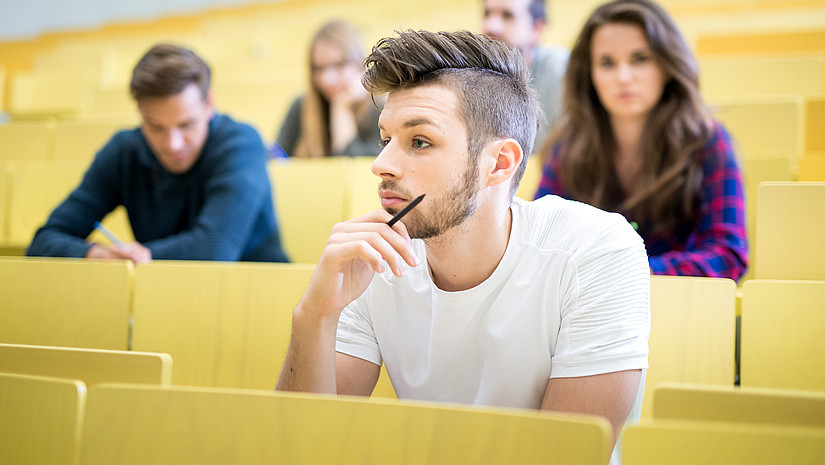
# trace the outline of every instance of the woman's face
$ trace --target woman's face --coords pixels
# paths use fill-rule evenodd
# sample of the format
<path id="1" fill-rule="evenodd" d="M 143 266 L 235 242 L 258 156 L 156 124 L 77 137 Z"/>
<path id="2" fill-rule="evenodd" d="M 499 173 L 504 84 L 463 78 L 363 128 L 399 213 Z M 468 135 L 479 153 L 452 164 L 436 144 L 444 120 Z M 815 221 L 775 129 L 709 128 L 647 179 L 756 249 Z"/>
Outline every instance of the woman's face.
<path id="1" fill-rule="evenodd" d="M 344 50 L 333 42 L 321 39 L 315 42 L 311 52 L 311 70 L 312 82 L 325 98 L 331 101 L 344 94 L 351 93 L 361 87 L 360 80 L 363 71 L 360 64 L 349 61 Z"/>
<path id="2" fill-rule="evenodd" d="M 609 23 L 598 28 L 593 35 L 591 45 L 591 70 L 593 85 L 602 104 L 613 119 L 646 118 L 661 98 L 666 80 L 665 73 L 652 53 L 643 30 L 637 25 L 629 23 Z"/>

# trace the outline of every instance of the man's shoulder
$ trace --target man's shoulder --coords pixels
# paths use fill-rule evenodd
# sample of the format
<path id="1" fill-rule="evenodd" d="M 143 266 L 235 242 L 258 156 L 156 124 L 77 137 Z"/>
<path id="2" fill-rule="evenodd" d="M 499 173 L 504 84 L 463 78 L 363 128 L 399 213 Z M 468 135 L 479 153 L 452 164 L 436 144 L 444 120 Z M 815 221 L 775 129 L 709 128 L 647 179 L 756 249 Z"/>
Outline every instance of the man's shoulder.
<path id="1" fill-rule="evenodd" d="M 210 124 L 206 152 L 208 159 L 216 156 L 221 159 L 226 152 L 237 152 L 246 156 L 255 154 L 256 159 L 259 155 L 266 156 L 266 151 L 263 142 L 257 130 L 249 124 L 237 121 L 225 114 L 216 114 Z"/>
<path id="2" fill-rule="evenodd" d="M 642 240 L 622 215 L 605 211 L 584 203 L 566 199 L 553 195 L 547 195 L 539 199 L 532 201 L 518 200 L 513 202 L 521 209 L 524 223 L 523 238 L 538 249 L 560 250 L 570 254 L 576 254 L 608 247 L 643 247 Z"/>
<path id="3" fill-rule="evenodd" d="M 259 135 L 256 129 L 247 123 L 235 120 L 234 118 L 227 114 L 220 114 L 216 113 L 210 125 L 211 136 L 212 135 L 223 138 L 235 135 L 246 137 L 252 137 L 259 138 Z"/>
<path id="4" fill-rule="evenodd" d="M 564 47 L 556 45 L 540 45 L 535 47 L 533 54 L 533 62 L 536 68 L 541 69 L 551 67 L 555 68 L 559 67 L 564 68 L 568 62 L 570 53 L 568 49 Z"/>

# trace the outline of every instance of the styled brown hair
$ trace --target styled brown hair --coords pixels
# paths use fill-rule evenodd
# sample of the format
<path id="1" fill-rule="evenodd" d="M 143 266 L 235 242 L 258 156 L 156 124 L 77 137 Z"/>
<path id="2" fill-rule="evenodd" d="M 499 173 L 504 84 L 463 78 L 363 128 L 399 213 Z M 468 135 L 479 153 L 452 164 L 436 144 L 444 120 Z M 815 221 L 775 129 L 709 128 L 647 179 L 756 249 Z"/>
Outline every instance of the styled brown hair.
<path id="1" fill-rule="evenodd" d="M 533 146 L 535 135 L 542 115 L 535 92 L 529 87 L 529 71 L 519 51 L 487 36 L 466 31 L 448 32 L 411 31 L 398 32 L 398 37 L 381 39 L 366 60 L 367 71 L 362 79 L 365 88 L 373 95 L 387 94 L 396 91 L 436 83 L 447 87 L 456 93 L 459 104 L 459 112 L 467 126 L 468 150 L 473 167 L 477 166 L 479 155 L 484 146 L 497 139 L 513 138 L 521 145 L 524 155 L 511 183 L 511 196 L 516 192 Z"/>
<path id="2" fill-rule="evenodd" d="M 166 97 L 178 94 L 190 84 L 196 84 L 205 100 L 209 90 L 211 74 L 208 65 L 191 50 L 171 44 L 159 44 L 152 47 L 138 62 L 134 68 L 130 84 L 130 92 L 132 97 L 138 101 L 144 98 Z"/>
<path id="3" fill-rule="evenodd" d="M 314 83 L 312 75 L 312 51 L 320 40 L 337 45 L 343 51 L 348 63 L 362 64 L 365 56 L 362 39 L 358 30 L 351 24 L 342 20 L 333 20 L 323 25 L 315 34 L 309 48 L 309 85 L 308 90 L 302 101 L 301 116 L 301 132 L 296 144 L 295 157 L 322 157 L 331 155 L 331 137 L 329 123 L 329 103 Z M 369 106 L 373 103 L 366 99 L 356 109 L 356 117 L 360 130 L 364 124 L 373 125 L 375 121 L 369 118 Z"/>
<path id="4" fill-rule="evenodd" d="M 697 153 L 712 136 L 712 120 L 699 92 L 697 63 L 672 19 L 659 5 L 647 0 L 616 0 L 598 7 L 586 22 L 571 52 L 564 81 L 565 89 L 559 123 L 541 151 L 545 155 L 555 146 L 560 150 L 560 180 L 573 198 L 604 209 L 632 215 L 638 222 L 657 232 L 671 231 L 682 222 L 694 222 L 699 214 L 697 206 L 702 179 L 702 172 Z M 598 28 L 610 23 L 636 24 L 644 33 L 654 58 L 664 71 L 666 82 L 661 98 L 649 114 L 641 141 L 642 160 L 641 185 L 622 202 L 616 200 L 622 196 L 613 161 L 618 147 L 608 113 L 600 101 L 593 85 L 591 47 L 593 35 Z"/>

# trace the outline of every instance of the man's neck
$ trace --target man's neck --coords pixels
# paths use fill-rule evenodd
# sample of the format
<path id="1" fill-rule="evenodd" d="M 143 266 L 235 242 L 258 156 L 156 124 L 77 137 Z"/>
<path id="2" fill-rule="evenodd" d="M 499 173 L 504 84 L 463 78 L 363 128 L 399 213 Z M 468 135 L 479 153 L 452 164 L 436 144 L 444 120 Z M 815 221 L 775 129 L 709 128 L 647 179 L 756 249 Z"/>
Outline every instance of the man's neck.
<path id="1" fill-rule="evenodd" d="M 436 286 L 445 291 L 458 291 L 470 289 L 480 284 L 492 274 L 500 262 L 508 245 L 512 224 L 512 215 L 509 200 L 506 205 L 493 206 L 491 201 L 484 210 L 481 205 L 473 216 L 463 223 L 440 236 L 426 241 L 427 259 Z"/>

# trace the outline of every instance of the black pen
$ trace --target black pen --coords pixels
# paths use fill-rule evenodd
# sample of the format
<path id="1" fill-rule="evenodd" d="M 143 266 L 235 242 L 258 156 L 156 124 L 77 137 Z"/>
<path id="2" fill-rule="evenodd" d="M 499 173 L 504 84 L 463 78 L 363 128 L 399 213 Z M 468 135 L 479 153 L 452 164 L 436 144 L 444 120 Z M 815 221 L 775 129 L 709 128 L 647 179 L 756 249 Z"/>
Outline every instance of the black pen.
<path id="1" fill-rule="evenodd" d="M 399 212 L 388 221 L 387 225 L 391 227 L 404 216 L 423 200 L 425 194 L 423 194 L 413 200 Z"/>

